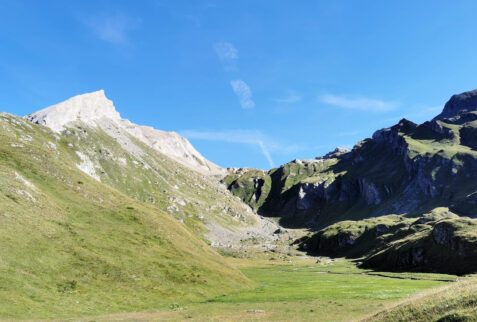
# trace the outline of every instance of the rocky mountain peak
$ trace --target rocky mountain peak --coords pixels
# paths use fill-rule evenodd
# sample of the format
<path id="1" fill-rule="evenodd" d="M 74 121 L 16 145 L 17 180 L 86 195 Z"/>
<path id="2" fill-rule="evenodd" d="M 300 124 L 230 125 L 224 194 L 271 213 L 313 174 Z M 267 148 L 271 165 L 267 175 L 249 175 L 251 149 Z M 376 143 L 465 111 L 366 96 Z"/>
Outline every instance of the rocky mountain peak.
<path id="1" fill-rule="evenodd" d="M 405 118 L 404 118 L 400 120 L 398 124 L 393 127 L 394 128 L 399 131 L 402 132 L 406 133 L 413 130 L 418 127 L 418 124 L 415 123 Z"/>
<path id="2" fill-rule="evenodd" d="M 450 99 L 445 105 L 442 113 L 435 117 L 434 120 L 441 120 L 451 118 L 457 115 L 462 112 L 477 111 L 477 88 L 476 90 L 470 91 L 455 95 L 453 95 Z"/>
<path id="3" fill-rule="evenodd" d="M 55 132 L 59 132 L 63 130 L 66 124 L 79 120 L 87 124 L 91 124 L 102 118 L 108 118 L 112 120 L 120 120 L 120 115 L 116 110 L 113 104 L 113 102 L 106 97 L 103 90 L 99 90 L 94 92 L 78 95 L 57 104 L 28 115 L 24 118 L 34 123 L 44 125 L 50 128 Z"/>
<path id="4" fill-rule="evenodd" d="M 58 133 L 70 126 L 74 126 L 74 122 L 80 121 L 90 127 L 99 127 L 114 139 L 128 151 L 136 155 L 148 154 L 130 140 L 131 136 L 155 150 L 191 169 L 206 175 L 221 175 L 226 174 L 224 170 L 203 157 L 191 144 L 188 140 L 174 132 L 166 132 L 146 126 L 137 125 L 125 119 L 121 119 L 120 115 L 116 110 L 112 101 L 105 96 L 104 89 L 94 92 L 78 95 L 65 101 L 25 116 L 26 119 L 34 123 L 46 126 Z"/>

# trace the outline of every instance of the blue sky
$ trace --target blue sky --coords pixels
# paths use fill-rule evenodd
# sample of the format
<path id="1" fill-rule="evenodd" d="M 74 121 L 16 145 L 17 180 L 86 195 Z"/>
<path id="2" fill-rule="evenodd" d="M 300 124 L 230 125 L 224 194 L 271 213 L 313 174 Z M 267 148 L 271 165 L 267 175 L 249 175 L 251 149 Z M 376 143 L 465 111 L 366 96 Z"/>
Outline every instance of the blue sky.
<path id="1" fill-rule="evenodd" d="M 477 88 L 477 18 L 477 1 L 233 1 L 47 1 L 0 0 L 0 110 L 19 115 L 24 115 L 82 93 L 103 89 L 124 118 L 167 131 L 173 130 L 186 136 L 205 157 L 222 166 L 270 168 L 297 158 L 311 158 L 322 155 L 338 146 L 351 147 L 360 140 L 370 136 L 375 130 L 392 125 L 404 117 L 419 123 L 434 117 L 452 94 Z"/>

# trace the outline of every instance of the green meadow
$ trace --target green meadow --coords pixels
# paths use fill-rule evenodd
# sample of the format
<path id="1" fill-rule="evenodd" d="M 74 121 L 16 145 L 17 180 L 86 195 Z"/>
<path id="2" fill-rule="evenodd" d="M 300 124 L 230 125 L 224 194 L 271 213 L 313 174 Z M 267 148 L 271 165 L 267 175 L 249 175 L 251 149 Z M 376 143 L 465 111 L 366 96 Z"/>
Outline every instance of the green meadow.
<path id="1" fill-rule="evenodd" d="M 360 269 L 349 261 L 342 259 L 326 264 L 317 264 L 315 260 L 307 259 L 293 263 L 240 260 L 233 260 L 232 265 L 238 267 L 243 274 L 255 282 L 256 286 L 252 289 L 235 293 L 227 293 L 199 302 L 173 302 L 167 310 L 148 311 L 98 316 L 87 320 L 134 319 L 155 320 L 159 319 L 176 320 L 214 320 L 218 321 L 235 320 L 302 320 L 339 321 L 360 320 L 418 294 L 423 291 L 455 283 L 457 277 L 452 275 L 413 273 L 384 273 Z"/>

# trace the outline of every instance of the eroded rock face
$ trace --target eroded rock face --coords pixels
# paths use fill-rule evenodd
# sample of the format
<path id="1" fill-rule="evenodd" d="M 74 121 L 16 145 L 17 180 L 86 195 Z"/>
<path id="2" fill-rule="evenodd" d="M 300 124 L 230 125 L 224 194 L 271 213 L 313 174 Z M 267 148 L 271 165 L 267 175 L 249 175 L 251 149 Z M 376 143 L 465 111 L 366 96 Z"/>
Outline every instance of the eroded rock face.
<path id="1" fill-rule="evenodd" d="M 437 183 L 432 174 L 429 170 L 429 166 L 437 166 L 441 169 L 450 169 L 452 165 L 452 161 L 437 154 L 430 156 L 424 155 L 410 156 L 409 144 L 401 133 L 415 133 L 419 138 L 419 132 L 429 130 L 433 131 L 432 137 L 435 139 L 452 138 L 455 134 L 449 129 L 444 127 L 435 120 L 418 125 L 403 118 L 398 124 L 392 127 L 375 132 L 372 139 L 384 149 L 392 150 L 395 155 L 400 157 L 402 163 L 406 169 L 408 175 L 407 178 L 402 178 L 402 182 L 406 187 L 403 195 L 408 199 L 418 194 L 423 193 L 432 198 L 438 197 L 443 194 L 442 184 Z M 393 192 L 390 190 L 387 196 Z"/>
<path id="2" fill-rule="evenodd" d="M 412 262 L 412 264 L 416 265 L 424 262 L 424 249 L 419 247 L 420 248 L 415 248 L 411 250 Z"/>
<path id="3" fill-rule="evenodd" d="M 434 131 L 434 132 L 450 138 L 453 138 L 454 136 L 453 132 L 450 129 L 443 126 L 435 120 L 433 120 L 429 122 L 425 122 L 424 124 L 428 123 L 429 128 Z"/>
<path id="4" fill-rule="evenodd" d="M 296 208 L 299 210 L 305 210 L 310 208 L 312 201 L 309 199 L 314 197 L 311 196 L 311 192 L 310 194 L 305 187 L 301 186 L 299 189 L 296 205 Z M 314 191 L 312 190 L 311 190 L 312 192 Z"/>
<path id="5" fill-rule="evenodd" d="M 116 121 L 120 121 L 120 114 L 116 111 L 112 101 L 106 98 L 103 89 L 89 94 L 78 95 L 58 104 L 28 115 L 24 118 L 36 124 L 40 124 L 48 127 L 58 133 L 65 129 L 65 125 L 75 121 L 80 120 L 87 124 L 92 124 L 97 120 L 104 117 Z"/>
<path id="6" fill-rule="evenodd" d="M 378 205 L 380 204 L 382 200 L 380 194 L 380 193 L 375 184 L 369 182 L 368 183 L 366 179 L 358 179 L 359 189 L 361 194 L 364 198 L 365 200 L 368 205 Z"/>
<path id="7" fill-rule="evenodd" d="M 425 250 L 421 247 L 416 247 L 418 248 L 410 248 L 408 251 L 398 254 L 395 261 L 396 261 L 396 267 L 398 270 L 406 267 L 410 268 L 422 265 L 426 262 L 425 254 Z"/>
<path id="8" fill-rule="evenodd" d="M 473 150 L 477 150 L 477 128 L 471 126 L 468 126 L 461 128 L 459 132 L 460 132 L 461 144 L 468 146 Z"/>
<path id="9" fill-rule="evenodd" d="M 477 120 L 477 113 L 473 112 L 463 112 L 465 113 L 460 113 L 450 119 L 446 119 L 445 121 L 451 124 L 456 124 L 461 125 L 463 124 L 472 122 Z"/>
<path id="10" fill-rule="evenodd" d="M 400 157 L 408 176 L 401 178 L 401 183 L 404 188 L 402 195 L 404 199 L 408 200 L 411 205 L 413 200 L 418 194 L 423 194 L 433 198 L 442 196 L 444 192 L 444 187 L 442 183 L 437 183 L 429 167 L 437 167 L 441 171 L 447 170 L 451 171 L 452 163 L 450 159 L 443 157 L 438 154 L 431 156 L 424 155 L 410 156 L 409 146 L 405 139 L 399 132 L 410 133 L 426 131 L 430 130 L 434 132 L 434 136 L 441 138 L 452 138 L 454 134 L 447 128 L 445 128 L 436 121 L 427 122 L 419 126 L 413 122 L 403 119 L 395 126 L 375 132 L 373 136 L 374 142 L 380 145 L 381 149 L 386 150 L 391 150 L 395 155 Z M 396 201 L 394 209 L 397 211 L 401 210 L 408 211 L 406 205 L 401 205 L 401 201 Z M 386 197 L 392 195 L 393 191 L 388 189 L 389 185 L 384 187 Z"/>
<path id="11" fill-rule="evenodd" d="M 410 131 L 416 128 L 418 125 L 412 122 L 405 119 L 402 119 L 398 124 L 392 127 L 383 129 L 376 131 L 373 135 L 373 140 L 378 144 L 384 145 L 388 148 L 390 148 L 399 155 L 403 156 L 407 156 L 408 150 L 408 145 L 404 138 L 398 133 L 401 131 Z"/>
<path id="12" fill-rule="evenodd" d="M 357 143 L 351 151 L 335 150 L 316 160 L 316 167 L 310 167 L 305 160 L 296 160 L 268 172 L 271 180 L 270 196 L 264 204 L 261 214 L 280 217 L 283 224 L 292 226 L 296 224 L 306 227 L 323 227 L 328 224 L 332 224 L 336 218 L 353 220 L 358 216 L 376 217 L 388 214 L 408 214 L 419 215 L 433 207 L 448 207 L 460 215 L 477 216 L 477 197 L 469 197 L 476 189 L 472 189 L 477 176 L 477 158 L 471 149 L 477 150 L 475 124 L 451 123 L 459 119 L 476 119 L 471 115 L 477 115 L 477 90 L 452 98 L 448 103 L 443 114 L 453 114 L 452 109 L 457 106 L 459 110 L 451 119 L 446 118 L 442 121 L 438 118 L 419 125 L 405 119 L 400 120 L 398 124 L 375 132 L 372 137 Z M 305 226 L 314 219 L 315 226 Z M 322 184 L 323 180 L 327 181 L 327 186 Z"/>
<path id="13" fill-rule="evenodd" d="M 356 240 L 359 236 L 355 234 L 351 233 L 339 233 L 337 237 L 338 247 L 341 248 L 355 244 Z"/>
<path id="14" fill-rule="evenodd" d="M 260 199 L 262 192 L 262 188 L 265 182 L 262 178 L 252 178 L 254 185 L 254 186 L 255 191 L 252 197 L 255 202 L 258 202 L 259 198 Z"/>
<path id="15" fill-rule="evenodd" d="M 448 223 L 444 222 L 436 225 L 433 230 L 432 233 L 433 240 L 438 244 L 441 245 L 445 245 L 449 243 L 451 238 L 453 234 L 453 227 Z"/>
<path id="16" fill-rule="evenodd" d="M 320 255 L 333 256 L 339 254 L 341 254 L 354 245 L 355 245 L 358 240 L 364 232 L 364 231 L 341 231 L 334 235 L 330 235 L 325 233 L 325 231 L 321 231 L 311 237 L 306 237 L 300 240 L 297 240 L 295 243 L 299 244 L 301 249 L 313 254 L 319 253 Z"/>
<path id="17" fill-rule="evenodd" d="M 306 183 L 300 185 L 297 198 L 296 207 L 299 210 L 306 210 L 310 208 L 313 204 L 320 200 L 326 200 L 329 198 L 329 194 L 330 190 L 327 185 L 325 181 L 321 181 L 317 183 Z"/>
<path id="18" fill-rule="evenodd" d="M 427 168 L 428 165 L 432 162 L 440 162 L 444 166 L 450 166 L 450 160 L 437 156 L 437 155 L 432 158 L 427 157 L 419 155 L 413 159 L 405 158 L 405 165 L 412 179 L 412 183 L 409 187 L 411 194 L 416 194 L 421 192 L 433 198 L 439 196 L 442 192 L 441 187 L 437 186 Z"/>
<path id="19" fill-rule="evenodd" d="M 168 132 L 157 130 L 151 127 L 137 125 L 121 117 L 114 107 L 113 102 L 106 97 L 103 90 L 76 96 L 65 101 L 28 115 L 24 118 L 34 123 L 46 126 L 58 133 L 63 131 L 78 121 L 90 127 L 99 127 L 112 137 L 127 150 L 133 154 L 138 155 L 146 153 L 136 146 L 129 136 L 139 140 L 158 152 L 162 153 L 185 166 L 193 170 L 206 175 L 223 175 L 226 171 L 203 157 L 191 144 L 187 139 L 174 132 Z"/>

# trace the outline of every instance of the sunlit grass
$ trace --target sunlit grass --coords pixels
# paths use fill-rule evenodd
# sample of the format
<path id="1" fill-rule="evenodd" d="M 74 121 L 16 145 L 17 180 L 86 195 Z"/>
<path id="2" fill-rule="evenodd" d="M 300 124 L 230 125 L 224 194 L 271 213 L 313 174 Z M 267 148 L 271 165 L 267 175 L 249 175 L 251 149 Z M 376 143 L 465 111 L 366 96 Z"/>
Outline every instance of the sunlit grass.
<path id="1" fill-rule="evenodd" d="M 400 300 L 413 296 L 424 290 L 446 284 L 442 280 L 453 281 L 457 278 L 451 275 L 436 274 L 392 273 L 382 273 L 359 269 L 352 263 L 342 259 L 327 265 L 318 264 L 310 260 L 300 260 L 290 264 L 260 261 L 256 264 L 249 260 L 232 259 L 232 262 L 249 278 L 258 285 L 252 290 L 233 293 L 225 293 L 220 296 L 199 302 L 178 302 L 176 306 L 166 310 L 110 315 L 97 317 L 93 319 L 135 319 L 156 320 L 160 319 L 179 320 L 190 318 L 194 320 L 232 320 L 236 321 L 245 320 L 344 321 L 360 319 L 375 311 L 385 308 Z"/>

